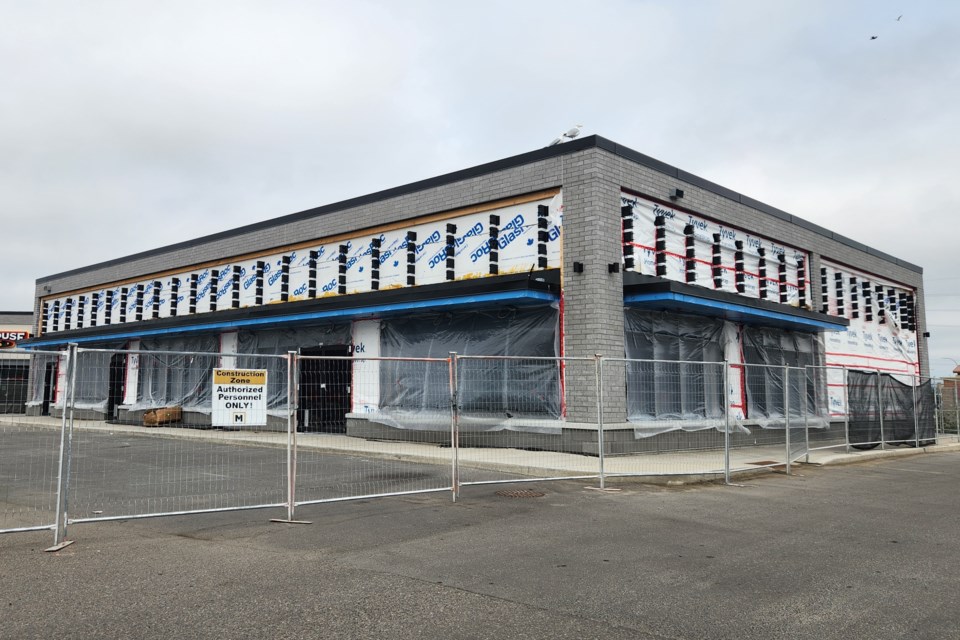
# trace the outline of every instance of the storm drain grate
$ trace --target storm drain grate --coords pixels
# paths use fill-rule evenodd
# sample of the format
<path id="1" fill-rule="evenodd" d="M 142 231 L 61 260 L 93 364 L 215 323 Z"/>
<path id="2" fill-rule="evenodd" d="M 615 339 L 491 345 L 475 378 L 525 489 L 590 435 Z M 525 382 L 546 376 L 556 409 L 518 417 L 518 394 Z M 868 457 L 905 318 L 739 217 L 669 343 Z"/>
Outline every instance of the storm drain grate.
<path id="1" fill-rule="evenodd" d="M 496 495 L 511 498 L 533 498 L 545 496 L 545 493 L 538 491 L 527 489 L 507 489 L 507 490 L 496 491 Z"/>

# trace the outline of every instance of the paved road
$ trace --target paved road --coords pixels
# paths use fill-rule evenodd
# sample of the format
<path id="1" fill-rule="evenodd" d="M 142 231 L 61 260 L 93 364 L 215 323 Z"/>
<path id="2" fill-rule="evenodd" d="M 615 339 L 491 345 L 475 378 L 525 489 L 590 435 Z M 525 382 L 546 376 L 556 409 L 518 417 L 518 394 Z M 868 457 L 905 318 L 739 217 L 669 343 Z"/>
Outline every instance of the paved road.
<path id="1" fill-rule="evenodd" d="M 670 489 L 623 483 L 621 492 L 601 493 L 575 482 L 515 485 L 544 491 L 544 498 L 498 498 L 499 486 L 469 487 L 455 506 L 441 493 L 303 507 L 297 515 L 314 520 L 313 525 L 272 525 L 261 511 L 78 525 L 69 531 L 77 543 L 55 555 L 39 552 L 52 541 L 48 532 L 0 536 L 0 638 L 600 638 L 773 639 L 960 638 L 960 452 L 906 457 L 844 467 L 802 468 L 800 476 L 767 475 L 738 488 L 712 485 Z"/>

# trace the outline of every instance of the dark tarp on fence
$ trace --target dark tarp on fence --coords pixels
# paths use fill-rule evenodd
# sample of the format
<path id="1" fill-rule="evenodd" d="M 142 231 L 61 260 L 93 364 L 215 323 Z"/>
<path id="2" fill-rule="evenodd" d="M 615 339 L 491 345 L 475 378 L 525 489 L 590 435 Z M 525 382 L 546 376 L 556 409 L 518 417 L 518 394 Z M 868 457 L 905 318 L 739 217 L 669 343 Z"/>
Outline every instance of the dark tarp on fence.
<path id="1" fill-rule="evenodd" d="M 848 376 L 849 431 L 851 444 L 870 444 L 882 442 L 913 444 L 919 439 L 921 444 L 935 437 L 935 401 L 932 383 L 927 381 L 916 387 L 901 382 L 891 375 L 850 370 Z"/>

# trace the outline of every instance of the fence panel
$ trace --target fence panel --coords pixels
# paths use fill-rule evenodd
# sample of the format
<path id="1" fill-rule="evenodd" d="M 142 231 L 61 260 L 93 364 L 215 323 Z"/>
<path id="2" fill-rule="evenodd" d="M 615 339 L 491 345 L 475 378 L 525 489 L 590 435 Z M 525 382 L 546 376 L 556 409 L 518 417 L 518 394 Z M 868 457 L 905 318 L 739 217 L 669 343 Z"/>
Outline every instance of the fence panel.
<path id="1" fill-rule="evenodd" d="M 916 424 L 917 446 L 927 446 L 936 443 L 938 435 L 936 421 L 937 408 L 936 389 L 937 383 L 933 378 L 916 377 L 917 384 L 914 393 L 914 412 Z"/>
<path id="2" fill-rule="evenodd" d="M 941 379 L 937 385 L 938 413 L 941 430 L 944 434 L 951 434 L 960 437 L 960 385 L 957 377 Z"/>
<path id="3" fill-rule="evenodd" d="M 300 429 L 296 435 L 296 505 L 378 496 L 452 490 L 454 449 L 452 440 L 451 371 L 448 358 L 375 358 L 340 356 L 300 356 L 298 360 L 299 395 L 298 408 Z"/>
<path id="4" fill-rule="evenodd" d="M 829 422 L 827 416 L 825 378 L 817 373 L 811 374 L 808 367 L 754 364 L 734 364 L 728 368 L 728 390 L 733 425 L 730 438 L 731 456 L 731 469 L 741 471 L 764 467 L 789 469 L 791 463 L 809 455 L 811 432 L 824 428 Z"/>
<path id="5" fill-rule="evenodd" d="M 815 403 L 815 398 L 811 398 L 811 383 L 815 380 L 805 368 L 789 367 L 787 371 L 786 399 L 785 405 L 788 418 L 786 426 L 787 450 L 787 462 L 792 463 L 808 457 L 809 451 L 809 432 L 811 428 L 811 405 Z"/>
<path id="6" fill-rule="evenodd" d="M 912 376 L 903 376 L 881 375 L 883 423 L 884 427 L 883 440 L 885 445 L 902 446 L 915 446 L 918 438 L 916 407 L 916 388 L 917 380 Z"/>
<path id="7" fill-rule="evenodd" d="M 456 358 L 458 458 L 460 483 L 465 485 L 565 478 L 595 478 L 599 476 L 597 435 L 596 362 L 594 358 L 504 357 L 462 356 Z"/>
<path id="8" fill-rule="evenodd" d="M 14 350 L 3 350 L 0 362 L 0 533 L 51 528 L 56 521 L 57 488 L 62 420 L 55 415 L 57 403 L 63 404 L 61 372 L 66 372 L 66 353 Z"/>
<path id="9" fill-rule="evenodd" d="M 68 522 L 73 522 L 276 506 L 284 504 L 287 498 L 287 408 L 286 357 L 187 352 L 80 349 L 72 420 L 69 481 L 67 505 Z M 256 370 L 264 375 L 239 378 L 237 369 Z M 214 369 L 226 370 L 215 377 Z"/>
<path id="10" fill-rule="evenodd" d="M 603 401 L 605 418 L 603 435 L 607 454 L 604 466 L 604 476 L 714 476 L 720 478 L 725 476 L 730 429 L 734 428 L 727 411 L 725 364 L 721 363 L 705 363 L 656 360 L 604 359 L 602 363 Z"/>
<path id="11" fill-rule="evenodd" d="M 849 436 L 848 409 L 850 405 L 847 384 L 847 370 L 841 367 L 829 366 L 807 366 L 805 370 L 808 381 L 808 388 L 812 389 L 807 414 L 809 427 L 806 434 L 810 452 L 833 449 L 845 451 L 849 449 Z"/>
<path id="12" fill-rule="evenodd" d="M 600 466 L 597 423 L 597 360 L 593 358 L 565 358 L 505 356 L 497 357 L 461 356 L 456 358 L 458 450 L 458 463 L 461 485 L 567 478 L 598 478 Z"/>

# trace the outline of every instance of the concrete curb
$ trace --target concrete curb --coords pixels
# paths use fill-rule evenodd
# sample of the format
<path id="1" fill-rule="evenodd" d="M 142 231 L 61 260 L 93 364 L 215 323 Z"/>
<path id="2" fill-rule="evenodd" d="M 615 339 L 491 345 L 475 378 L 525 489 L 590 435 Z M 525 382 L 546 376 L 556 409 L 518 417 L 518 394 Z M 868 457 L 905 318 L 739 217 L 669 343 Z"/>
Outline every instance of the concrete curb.
<path id="1" fill-rule="evenodd" d="M 938 453 L 956 451 L 960 451 L 960 443 L 945 443 L 919 448 L 903 448 L 879 450 L 861 451 L 854 453 L 825 454 L 820 460 L 803 463 L 818 466 L 833 466 L 853 464 L 886 458 L 911 456 L 929 453 Z"/>

